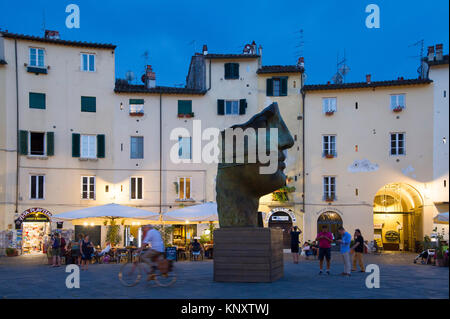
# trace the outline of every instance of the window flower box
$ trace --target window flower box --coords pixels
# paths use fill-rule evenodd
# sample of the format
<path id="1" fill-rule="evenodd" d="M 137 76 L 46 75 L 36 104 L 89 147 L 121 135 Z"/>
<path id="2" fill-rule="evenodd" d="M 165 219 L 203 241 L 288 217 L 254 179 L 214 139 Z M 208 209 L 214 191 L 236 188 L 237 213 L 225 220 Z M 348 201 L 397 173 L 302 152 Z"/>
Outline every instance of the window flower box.
<path id="1" fill-rule="evenodd" d="M 190 118 L 194 117 L 194 113 L 193 112 L 191 113 L 180 113 L 178 114 L 178 118 Z"/>
<path id="2" fill-rule="evenodd" d="M 183 114 L 179 113 L 178 116 L 178 118 L 184 118 L 185 116 L 185 114 Z"/>
<path id="3" fill-rule="evenodd" d="M 334 111 L 328 111 L 324 113 L 326 114 L 324 115 L 328 116 L 332 116 L 334 113 Z"/>
<path id="4" fill-rule="evenodd" d="M 325 153 L 325 158 L 330 159 L 335 157 L 335 155 L 331 153 L 327 153 L 326 155 Z"/>
<path id="5" fill-rule="evenodd" d="M 144 116 L 144 113 L 142 112 L 130 112 L 129 115 L 133 117 L 140 117 Z"/>
<path id="6" fill-rule="evenodd" d="M 333 202 L 335 200 L 334 196 L 327 196 L 323 199 L 327 202 Z"/>
<path id="7" fill-rule="evenodd" d="M 403 109 L 403 107 L 402 106 L 398 106 L 394 108 L 393 107 L 393 112 L 398 113 L 402 111 Z"/>

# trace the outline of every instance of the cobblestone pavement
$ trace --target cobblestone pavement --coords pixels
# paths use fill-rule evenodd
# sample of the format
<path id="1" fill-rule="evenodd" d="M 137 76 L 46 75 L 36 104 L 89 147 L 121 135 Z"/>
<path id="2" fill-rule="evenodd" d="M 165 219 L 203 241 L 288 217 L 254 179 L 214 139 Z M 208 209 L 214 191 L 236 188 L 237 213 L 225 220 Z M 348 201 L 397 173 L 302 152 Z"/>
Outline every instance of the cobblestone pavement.
<path id="1" fill-rule="evenodd" d="M 282 279 L 274 283 L 218 283 L 213 281 L 213 261 L 183 262 L 176 263 L 177 281 L 171 288 L 155 287 L 143 281 L 135 287 L 125 287 L 120 284 L 117 274 L 121 265 L 111 264 L 91 265 L 88 271 L 81 272 L 81 287 L 77 289 L 66 289 L 65 282 L 66 274 L 64 267 L 52 268 L 44 264 L 44 256 L 0 257 L 0 298 L 180 298 L 184 299 L 211 298 L 329 298 L 449 298 L 449 268 L 427 265 L 413 264 L 414 253 L 388 254 L 378 256 L 366 255 L 366 264 L 377 264 L 380 268 L 380 288 L 367 289 L 365 283 L 366 273 L 355 273 L 349 278 L 339 276 L 343 268 L 339 254 L 334 253 L 330 276 L 318 276 L 318 260 L 301 260 L 299 264 L 293 264 L 289 255 L 285 255 L 285 273 Z"/>

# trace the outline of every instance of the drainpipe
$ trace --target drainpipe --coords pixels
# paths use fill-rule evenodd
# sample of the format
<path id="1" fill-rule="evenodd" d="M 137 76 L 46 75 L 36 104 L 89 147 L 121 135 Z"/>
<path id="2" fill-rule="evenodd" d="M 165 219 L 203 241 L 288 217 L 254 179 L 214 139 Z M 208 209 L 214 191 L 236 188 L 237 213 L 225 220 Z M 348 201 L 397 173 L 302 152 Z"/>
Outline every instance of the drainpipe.
<path id="1" fill-rule="evenodd" d="M 159 215 L 160 213 L 159 220 L 162 225 L 162 93 L 160 93 L 160 98 L 159 113 L 160 111 L 159 118 L 160 137 L 159 146 L 159 153 L 160 157 L 159 164 L 159 190 L 160 188 L 159 197 Z"/>
<path id="2" fill-rule="evenodd" d="M 208 92 L 211 88 L 211 59 L 209 59 L 209 85 Z"/>
<path id="3" fill-rule="evenodd" d="M 306 211 L 305 210 L 306 193 L 305 188 L 306 183 L 305 182 L 305 92 L 303 89 L 303 74 L 302 72 L 301 80 L 301 84 L 302 104 L 302 112 L 301 110 L 303 124 L 302 122 L 302 183 L 303 199 L 303 203 L 302 207 L 304 216 L 303 217 L 303 222 Z M 305 228 L 304 231 L 305 233 Z"/>
<path id="4" fill-rule="evenodd" d="M 17 215 L 18 211 L 18 207 L 19 189 L 19 162 L 20 158 L 19 151 L 19 102 L 18 71 L 18 67 L 17 46 L 17 39 L 15 39 L 15 65 L 16 87 L 16 125 L 17 129 L 16 136 L 16 186 L 15 207 L 15 212 Z"/>

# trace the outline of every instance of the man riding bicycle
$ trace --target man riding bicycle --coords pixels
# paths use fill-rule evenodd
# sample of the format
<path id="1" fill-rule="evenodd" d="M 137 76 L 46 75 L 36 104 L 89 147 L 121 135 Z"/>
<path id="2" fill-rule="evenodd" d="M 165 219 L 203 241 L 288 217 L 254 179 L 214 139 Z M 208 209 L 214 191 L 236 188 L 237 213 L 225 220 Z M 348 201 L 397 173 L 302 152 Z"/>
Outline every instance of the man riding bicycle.
<path id="1" fill-rule="evenodd" d="M 152 267 L 152 271 L 149 275 L 148 280 L 152 280 L 155 276 L 154 273 L 156 269 L 155 263 L 162 257 L 164 258 L 164 250 L 165 252 L 164 243 L 162 237 L 159 231 L 155 229 L 152 225 L 146 225 L 142 227 L 145 235 L 142 242 L 143 247 L 150 245 L 151 248 L 143 252 L 141 256 L 149 265 L 153 263 Z M 142 251 L 142 247 L 140 251 Z"/>

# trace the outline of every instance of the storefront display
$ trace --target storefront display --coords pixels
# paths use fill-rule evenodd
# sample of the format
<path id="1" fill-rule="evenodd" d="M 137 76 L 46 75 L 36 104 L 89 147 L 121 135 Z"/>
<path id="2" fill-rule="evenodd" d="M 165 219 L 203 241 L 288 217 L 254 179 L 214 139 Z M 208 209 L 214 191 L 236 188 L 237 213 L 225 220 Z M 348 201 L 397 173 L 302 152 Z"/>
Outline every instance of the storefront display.
<path id="1" fill-rule="evenodd" d="M 51 227 L 50 218 L 52 214 L 47 210 L 40 208 L 30 208 L 21 214 L 16 221 L 16 246 L 22 248 L 22 254 L 44 253 L 46 249 L 46 245 L 49 240 L 51 232 Z"/>

